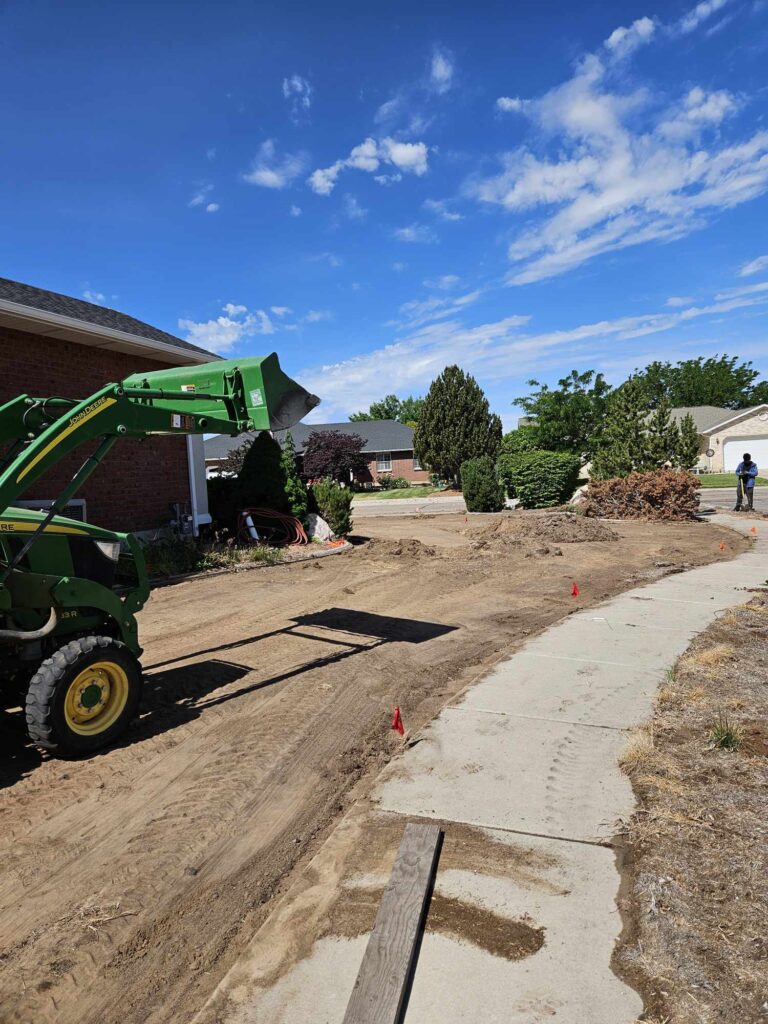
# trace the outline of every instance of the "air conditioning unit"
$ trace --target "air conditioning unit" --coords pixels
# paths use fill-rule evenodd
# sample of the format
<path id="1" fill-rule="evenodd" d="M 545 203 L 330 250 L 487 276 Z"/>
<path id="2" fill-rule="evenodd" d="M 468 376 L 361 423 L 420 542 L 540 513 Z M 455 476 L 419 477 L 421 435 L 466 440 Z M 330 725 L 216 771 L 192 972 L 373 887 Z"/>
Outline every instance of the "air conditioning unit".
<path id="1" fill-rule="evenodd" d="M 69 518 L 83 522 L 86 522 L 86 499 L 72 499 L 59 514 Z M 53 503 L 52 499 L 17 500 L 14 506 L 47 512 Z"/>

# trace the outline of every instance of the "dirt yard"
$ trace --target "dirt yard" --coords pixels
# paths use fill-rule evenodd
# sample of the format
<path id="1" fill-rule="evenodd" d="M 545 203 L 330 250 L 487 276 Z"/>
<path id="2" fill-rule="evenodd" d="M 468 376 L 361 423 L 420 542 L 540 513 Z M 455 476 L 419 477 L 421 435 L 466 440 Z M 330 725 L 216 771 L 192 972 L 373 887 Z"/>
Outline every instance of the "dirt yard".
<path id="1" fill-rule="evenodd" d="M 633 738 L 624 761 L 641 805 L 629 829 L 630 879 L 622 905 L 630 927 L 617 956 L 617 966 L 644 996 L 648 1021 L 675 1024 L 754 1023 L 768 1021 L 768 942 L 765 925 L 768 902 L 768 854 L 766 850 L 766 793 L 768 785 L 768 591 L 754 596 L 746 606 L 729 611 L 694 641 L 659 694 L 653 722 Z"/>
<path id="2" fill-rule="evenodd" d="M 266 918 L 273 900 L 305 864 L 348 803 L 354 786 L 358 794 L 404 742 L 389 728 L 394 704 L 400 704 L 406 729 L 414 733 L 457 693 L 530 636 L 575 609 L 685 566 L 732 557 L 748 545 L 740 536 L 708 524 L 603 524 L 559 516 L 514 513 L 495 517 L 378 518 L 362 520 L 354 551 L 315 561 L 217 576 L 157 589 L 141 617 L 146 685 L 142 717 L 123 744 L 85 762 L 45 760 L 25 743 L 21 714 L 12 709 L 0 717 L 0 1019 L 5 1024 L 183 1024 L 190 1019 Z M 572 581 L 578 581 L 582 597 L 571 597 Z"/>

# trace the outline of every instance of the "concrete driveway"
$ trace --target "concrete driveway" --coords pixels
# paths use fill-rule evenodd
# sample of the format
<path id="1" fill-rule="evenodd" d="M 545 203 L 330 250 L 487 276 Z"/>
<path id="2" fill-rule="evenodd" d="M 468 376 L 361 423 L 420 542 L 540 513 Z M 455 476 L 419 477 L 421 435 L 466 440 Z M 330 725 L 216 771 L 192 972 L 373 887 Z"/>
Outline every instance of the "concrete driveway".
<path id="1" fill-rule="evenodd" d="M 713 506 L 719 509 L 734 509 L 736 494 L 735 483 L 732 488 L 708 488 L 702 487 L 700 493 L 700 505 L 702 509 L 708 506 Z M 768 512 L 768 487 L 756 487 L 755 492 L 754 504 L 757 511 Z"/>

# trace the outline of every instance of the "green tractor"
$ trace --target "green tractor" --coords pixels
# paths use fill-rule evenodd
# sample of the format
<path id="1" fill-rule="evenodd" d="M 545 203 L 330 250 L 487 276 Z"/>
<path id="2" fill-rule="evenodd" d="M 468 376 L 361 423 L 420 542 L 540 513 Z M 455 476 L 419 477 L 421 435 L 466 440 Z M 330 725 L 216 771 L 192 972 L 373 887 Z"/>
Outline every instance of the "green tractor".
<path id="1" fill-rule="evenodd" d="M 117 738 L 138 712 L 142 687 L 141 656 L 136 617 L 151 593 L 140 542 L 131 533 L 118 533 L 62 516 L 63 509 L 120 438 L 216 433 L 235 435 L 248 431 L 288 429 L 320 401 L 283 373 L 275 353 L 267 357 L 214 362 L 205 365 L 138 374 L 108 385 L 86 399 L 18 397 L 0 407 L 0 444 L 9 445 L 0 460 L 0 688 L 24 694 L 28 735 L 39 746 L 60 757 L 87 755 Z M 88 441 L 96 446 L 55 501 L 43 512 L 12 506 L 36 479 L 69 453 Z M 116 587 L 116 567 L 121 554 L 133 562 L 130 587 Z"/>

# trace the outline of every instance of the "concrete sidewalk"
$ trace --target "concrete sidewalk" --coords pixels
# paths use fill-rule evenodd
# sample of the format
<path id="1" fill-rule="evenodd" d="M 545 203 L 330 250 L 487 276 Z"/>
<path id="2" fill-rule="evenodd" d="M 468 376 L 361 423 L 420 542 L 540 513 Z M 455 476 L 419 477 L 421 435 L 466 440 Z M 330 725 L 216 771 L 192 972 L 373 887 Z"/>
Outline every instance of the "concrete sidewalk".
<path id="1" fill-rule="evenodd" d="M 544 929 L 544 945 L 536 953 L 514 960 L 486 951 L 471 938 L 428 932 L 424 938 L 406 1017 L 409 1024 L 545 1024 L 632 1024 L 643 1010 L 640 996 L 614 975 L 609 962 L 622 925 L 616 902 L 620 880 L 612 838 L 635 807 L 630 784 L 616 766 L 628 729 L 649 718 L 654 693 L 668 669 L 719 611 L 746 601 L 745 587 L 762 585 L 768 576 L 768 528 L 758 521 L 716 517 L 715 521 L 748 533 L 757 527 L 755 547 L 738 558 L 669 577 L 568 617 L 536 638 L 443 711 L 411 748 L 387 767 L 375 790 L 373 808 L 350 812 L 313 863 L 313 883 L 303 892 L 303 914 L 317 906 L 337 865 L 343 832 L 356 829 L 356 843 L 370 841 L 376 822 L 428 818 L 445 821 L 446 835 L 473 825 L 489 844 L 506 844 L 509 868 L 489 870 L 445 864 L 439 866 L 435 893 Z M 332 935 L 319 941 L 273 984 L 258 987 L 258 968 L 238 981 L 240 995 L 228 1021 L 244 1024 L 340 1024 L 368 937 L 341 938 Z M 381 886 L 388 877 L 358 877 L 346 886 Z M 271 941 L 268 928 L 257 961 L 281 929 L 276 925 Z M 536 866 L 522 872 L 513 867 L 523 863 Z"/>

